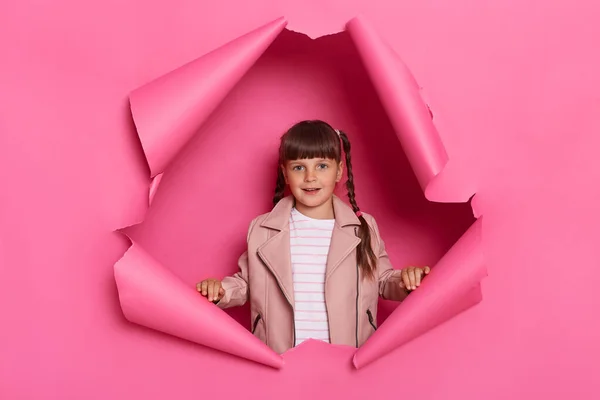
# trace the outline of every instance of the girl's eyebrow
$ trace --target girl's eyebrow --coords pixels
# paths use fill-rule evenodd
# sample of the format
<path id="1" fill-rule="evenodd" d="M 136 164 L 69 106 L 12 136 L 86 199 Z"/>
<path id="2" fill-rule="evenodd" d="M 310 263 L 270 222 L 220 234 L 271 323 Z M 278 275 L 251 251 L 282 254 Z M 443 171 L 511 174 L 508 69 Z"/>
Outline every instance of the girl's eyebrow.
<path id="1" fill-rule="evenodd" d="M 299 166 L 305 166 L 305 164 L 301 162 L 296 161 L 292 161 L 288 163 L 288 166 L 292 167 Z"/>
<path id="2" fill-rule="evenodd" d="M 287 162 L 291 165 L 303 165 L 309 162 L 307 161 L 309 160 L 301 159 L 299 160 L 291 160 Z M 314 161 L 318 163 L 327 162 L 332 162 L 332 160 L 325 158 L 318 158 L 314 159 L 317 161 Z"/>

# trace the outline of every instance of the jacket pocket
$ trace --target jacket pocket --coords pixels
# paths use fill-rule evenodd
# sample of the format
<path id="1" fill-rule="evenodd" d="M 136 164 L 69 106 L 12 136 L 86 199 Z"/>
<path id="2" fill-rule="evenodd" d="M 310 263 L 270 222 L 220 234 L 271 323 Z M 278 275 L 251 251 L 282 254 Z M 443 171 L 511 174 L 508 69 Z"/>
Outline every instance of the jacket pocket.
<path id="1" fill-rule="evenodd" d="M 253 323 L 252 329 L 252 333 L 254 334 L 258 325 L 258 324 L 262 318 L 261 314 L 259 312 L 256 317 Z"/>
<path id="2" fill-rule="evenodd" d="M 375 324 L 373 316 L 370 310 L 368 310 L 366 311 L 370 325 L 372 326 L 374 330 L 377 330 L 377 328 Z"/>

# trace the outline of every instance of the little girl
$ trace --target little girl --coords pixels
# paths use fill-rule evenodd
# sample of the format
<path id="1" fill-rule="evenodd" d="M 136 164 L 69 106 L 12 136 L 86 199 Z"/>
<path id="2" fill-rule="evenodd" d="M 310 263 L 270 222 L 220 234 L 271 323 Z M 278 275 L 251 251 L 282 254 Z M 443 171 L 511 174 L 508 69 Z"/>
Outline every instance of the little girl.
<path id="1" fill-rule="evenodd" d="M 374 217 L 360 211 L 355 198 L 349 139 L 345 133 L 334 129 L 327 123 L 318 120 L 300 122 L 292 127 L 282 136 L 279 151 L 279 168 L 272 211 L 257 217 L 251 222 L 247 237 L 247 250 L 239 259 L 239 272 L 222 280 L 208 279 L 197 284 L 197 290 L 220 308 L 239 306 L 249 300 L 251 304 L 252 333 L 279 354 L 310 338 L 336 344 L 360 347 L 376 329 L 378 297 L 400 301 L 420 285 L 422 277 L 429 273 L 430 269 L 414 267 L 398 270 L 392 268 Z M 347 179 L 346 185 L 351 208 L 333 193 L 343 174 L 342 149 L 345 156 Z M 287 185 L 292 195 L 283 197 Z"/>

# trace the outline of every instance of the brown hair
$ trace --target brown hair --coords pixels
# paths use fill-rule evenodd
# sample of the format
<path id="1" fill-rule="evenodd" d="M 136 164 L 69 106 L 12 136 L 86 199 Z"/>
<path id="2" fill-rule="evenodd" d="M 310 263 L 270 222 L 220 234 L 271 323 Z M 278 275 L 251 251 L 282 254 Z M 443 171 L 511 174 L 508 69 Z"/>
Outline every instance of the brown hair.
<path id="1" fill-rule="evenodd" d="M 280 166 L 291 160 L 314 158 L 321 158 L 334 159 L 338 164 L 341 160 L 342 150 L 345 154 L 346 171 L 347 177 L 346 186 L 351 207 L 355 213 L 360 211 L 356 201 L 354 181 L 351 160 L 351 146 L 347 135 L 339 130 L 339 135 L 328 123 L 318 120 L 306 120 L 293 125 L 281 138 L 279 150 L 279 158 L 278 173 L 273 204 L 277 204 L 284 196 L 286 184 L 284 175 Z M 359 219 L 361 224 L 358 230 L 358 235 L 361 240 L 357 250 L 357 262 L 365 276 L 372 277 L 377 262 L 377 258 L 371 246 L 371 235 L 370 228 L 365 218 L 360 214 Z"/>

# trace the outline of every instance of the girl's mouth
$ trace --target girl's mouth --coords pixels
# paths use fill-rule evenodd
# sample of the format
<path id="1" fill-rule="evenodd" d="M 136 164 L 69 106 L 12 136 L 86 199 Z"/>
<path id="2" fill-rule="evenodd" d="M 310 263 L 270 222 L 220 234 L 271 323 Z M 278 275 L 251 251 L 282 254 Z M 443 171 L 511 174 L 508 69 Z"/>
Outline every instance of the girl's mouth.
<path id="1" fill-rule="evenodd" d="M 315 194 L 319 192 L 321 190 L 318 188 L 312 188 L 308 189 L 302 189 L 305 193 L 310 194 Z"/>

